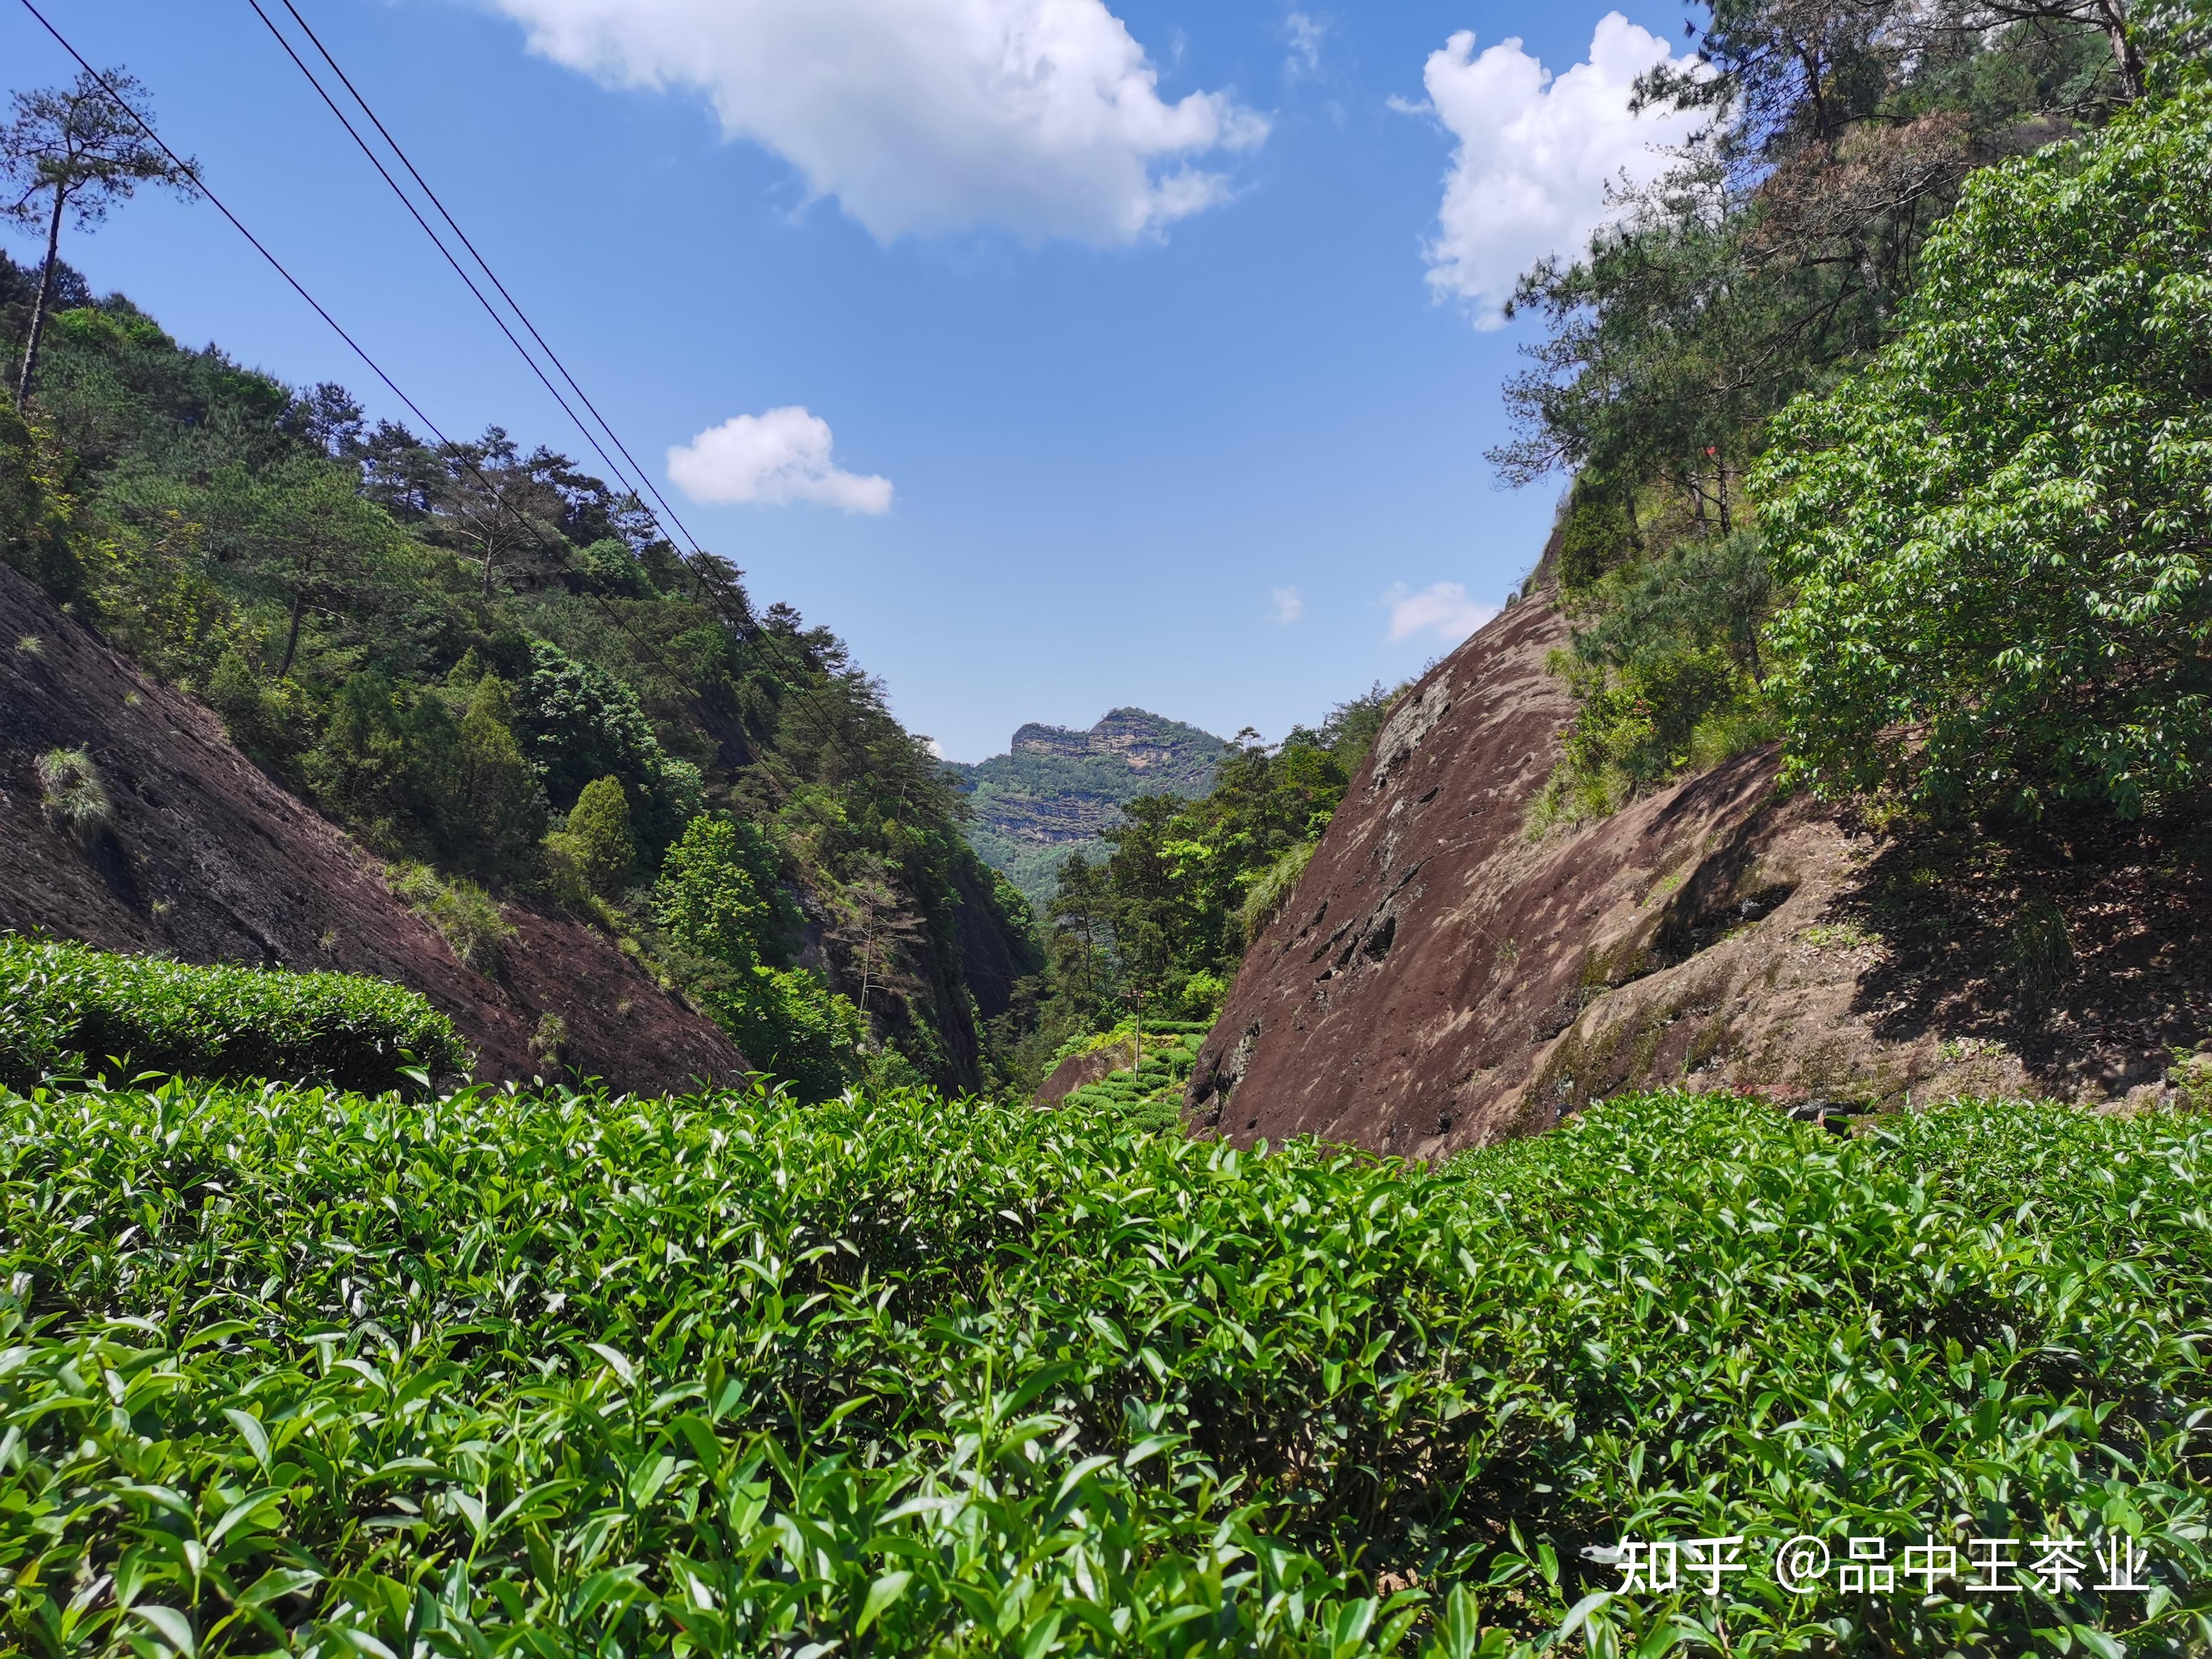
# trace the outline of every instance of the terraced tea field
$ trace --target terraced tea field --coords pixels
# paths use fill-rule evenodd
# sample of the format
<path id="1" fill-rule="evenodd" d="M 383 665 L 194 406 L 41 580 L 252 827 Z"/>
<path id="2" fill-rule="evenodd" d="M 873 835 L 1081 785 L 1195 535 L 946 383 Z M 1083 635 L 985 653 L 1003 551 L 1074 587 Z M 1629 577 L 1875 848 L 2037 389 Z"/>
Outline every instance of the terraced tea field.
<path id="1" fill-rule="evenodd" d="M 799 1109 L 761 1095 L 659 1100 L 471 1091 L 428 1101 L 183 1083 L 0 1097 L 0 1243 L 8 1276 L 0 1410 L 0 1646 L 40 1654 L 641 1655 L 676 1653 L 1352 1654 L 2202 1652 L 2212 1628 L 2205 1558 L 2212 1122 L 2186 1115 L 2112 1120 L 2028 1106 L 1955 1105 L 1841 1139 L 1740 1101 L 1667 1095 L 1616 1101 L 1553 1133 L 1425 1171 L 1296 1145 L 1257 1157 L 1098 1116 L 897 1096 Z M 1794 1535 L 1915 1543 L 2021 1539 L 2019 1590 L 1977 1594 L 1965 1570 L 1878 1592 L 1776 1583 L 1776 1545 Z M 1747 1570 L 1622 1595 L 1624 1540 L 1733 1540 Z M 2141 1590 L 2034 1574 L 2034 1540 L 2114 1540 L 2141 1553 Z"/>

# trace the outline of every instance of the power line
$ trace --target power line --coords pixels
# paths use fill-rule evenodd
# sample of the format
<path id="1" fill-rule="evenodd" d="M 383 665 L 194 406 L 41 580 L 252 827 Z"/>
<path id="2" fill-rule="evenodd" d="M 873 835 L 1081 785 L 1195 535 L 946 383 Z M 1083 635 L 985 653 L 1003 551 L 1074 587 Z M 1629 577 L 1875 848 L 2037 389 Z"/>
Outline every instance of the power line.
<path id="1" fill-rule="evenodd" d="M 522 355 L 542 384 L 574 420 L 575 416 L 535 360 L 524 349 L 502 317 L 484 295 L 471 277 L 436 235 L 376 155 L 265 13 L 258 0 L 248 0 L 249 4 L 341 124 L 421 227 L 501 331 Z M 628 489 L 629 485 L 588 428 L 577 422 L 587 441 L 591 441 L 602 459 Z"/>
<path id="2" fill-rule="evenodd" d="M 702 557 L 705 550 L 653 483 L 649 473 L 635 459 L 452 215 L 440 198 L 290 0 L 282 0 L 286 9 L 380 135 L 398 159 L 570 388 L 623 457 L 666 519 Z"/>
<path id="3" fill-rule="evenodd" d="M 639 482 L 634 483 L 548 376 L 375 152 L 257 0 L 247 0 L 253 10 L 471 292 L 624 489 L 659 528 L 704 601 L 738 636 L 782 658 L 787 670 L 793 665 L 781 642 L 743 612 L 734 619 L 722 602 L 719 580 L 711 582 L 690 561 L 644 498 L 647 491 L 702 563 L 710 558 L 546 340 L 343 68 L 289 0 L 280 2 L 505 303 L 634 471 Z M 872 774 L 866 758 L 854 755 L 833 720 L 824 717 L 805 674 L 808 659 L 793 678 L 792 689 L 820 733 L 865 777 Z"/>
<path id="4" fill-rule="evenodd" d="M 495 506 L 507 511 L 542 550 L 566 561 L 561 551 L 548 543 L 528 517 L 513 506 L 463 447 L 454 444 L 392 377 L 209 186 L 193 167 L 174 151 L 152 126 L 50 21 L 32 0 L 20 0 L 25 9 L 194 186 L 212 204 L 390 391 L 424 425 L 452 457 L 459 459 L 490 495 Z M 654 646 L 637 635 L 599 593 L 591 593 L 621 631 L 642 647 L 678 686 L 684 684 Z"/>

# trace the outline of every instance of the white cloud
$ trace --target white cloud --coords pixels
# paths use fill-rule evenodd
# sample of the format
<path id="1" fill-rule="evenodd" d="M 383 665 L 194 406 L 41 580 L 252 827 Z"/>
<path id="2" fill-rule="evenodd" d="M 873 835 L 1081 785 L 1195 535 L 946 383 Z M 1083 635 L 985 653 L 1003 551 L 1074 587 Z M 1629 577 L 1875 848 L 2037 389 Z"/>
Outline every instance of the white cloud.
<path id="1" fill-rule="evenodd" d="M 1439 213 L 1438 233 L 1425 248 L 1434 292 L 1468 301 L 1477 329 L 1498 328 L 1519 275 L 1547 255 L 1579 257 L 1607 216 L 1607 187 L 1620 181 L 1648 184 L 1671 163 L 1662 147 L 1680 144 L 1698 125 L 1699 116 L 1652 108 L 1633 117 L 1627 107 L 1635 78 L 1664 61 L 1687 69 L 1691 58 L 1671 59 L 1667 42 L 1613 11 L 1595 26 L 1589 58 L 1554 78 L 1511 37 L 1475 56 L 1474 33 L 1460 31 L 1427 59 L 1424 77 L 1431 110 L 1457 141 Z"/>
<path id="2" fill-rule="evenodd" d="M 831 463 L 832 434 L 828 423 L 799 405 L 769 410 L 760 416 L 740 415 L 697 434 L 690 443 L 667 451 L 667 476 L 694 501 L 708 504 L 814 502 L 842 507 L 847 513 L 883 514 L 890 507 L 894 488 L 888 478 L 844 472 Z"/>
<path id="3" fill-rule="evenodd" d="M 1273 588 L 1272 592 L 1273 604 L 1272 620 L 1285 625 L 1294 623 L 1300 620 L 1304 611 L 1304 600 L 1299 589 L 1295 586 Z"/>
<path id="4" fill-rule="evenodd" d="M 1285 59 L 1284 72 L 1286 79 L 1293 82 L 1315 75 L 1319 70 L 1322 42 L 1329 27 L 1328 21 L 1298 10 L 1291 10 L 1285 18 L 1285 33 L 1291 47 L 1291 55 Z"/>
<path id="5" fill-rule="evenodd" d="M 993 222 L 1030 240 L 1057 236 L 1098 244 L 1124 244 L 1225 198 L 1228 182 L 1198 160 L 1257 145 L 1267 133 L 1267 120 L 1222 92 L 1194 92 L 1171 103 L 1160 97 L 1152 61 L 1103 0 L 490 0 L 525 26 L 532 50 L 614 86 L 696 88 L 711 101 L 726 137 L 757 141 L 793 165 L 814 197 L 831 197 L 880 240 Z"/>
<path id="6" fill-rule="evenodd" d="M 1410 592 L 1403 584 L 1396 584 L 1385 592 L 1382 601 L 1390 611 L 1389 641 L 1395 642 L 1431 629 L 1448 644 L 1456 645 L 1500 611 L 1500 605 L 1479 604 L 1470 599 L 1463 584 L 1441 580 L 1418 592 Z"/>
<path id="7" fill-rule="evenodd" d="M 924 736 L 921 740 L 927 753 L 940 761 L 945 758 L 943 746 L 937 739 Z"/>

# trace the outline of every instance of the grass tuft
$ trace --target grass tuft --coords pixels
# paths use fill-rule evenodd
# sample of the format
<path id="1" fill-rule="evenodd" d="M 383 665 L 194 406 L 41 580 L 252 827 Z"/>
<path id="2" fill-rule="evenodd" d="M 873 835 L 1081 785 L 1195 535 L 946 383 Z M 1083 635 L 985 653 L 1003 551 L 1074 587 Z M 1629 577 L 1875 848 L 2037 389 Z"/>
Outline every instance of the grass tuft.
<path id="1" fill-rule="evenodd" d="M 72 749 L 55 748 L 40 756 L 36 765 L 41 787 L 41 806 L 50 822 L 86 842 L 94 841 L 113 827 L 114 805 L 99 769 L 85 747 Z"/>
<path id="2" fill-rule="evenodd" d="M 465 878 L 441 875 L 423 864 L 398 867 L 390 878 L 392 890 L 414 912 L 434 927 L 460 963 L 486 975 L 495 975 L 504 966 L 505 952 L 517 937 L 517 931 L 505 921 L 501 903 L 486 890 Z"/>

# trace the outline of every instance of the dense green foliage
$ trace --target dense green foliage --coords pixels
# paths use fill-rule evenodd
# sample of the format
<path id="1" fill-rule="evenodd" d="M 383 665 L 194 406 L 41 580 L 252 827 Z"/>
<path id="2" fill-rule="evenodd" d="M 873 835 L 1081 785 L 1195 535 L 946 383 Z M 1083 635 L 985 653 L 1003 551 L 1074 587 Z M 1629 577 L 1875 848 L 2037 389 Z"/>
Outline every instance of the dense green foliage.
<path id="1" fill-rule="evenodd" d="M 1583 623 L 1554 664 L 1575 696 L 1578 713 L 1536 809 L 1536 826 L 1609 813 L 1634 795 L 1691 768 L 1709 764 L 1771 736 L 1761 641 L 1770 607 L 1769 557 L 1758 533 L 1741 531 L 1719 538 L 1686 535 L 1643 557 L 1627 559 L 1577 585 L 1563 572 L 1562 583 Z M 1570 532 L 1592 514 L 1590 502 L 1571 510 L 1562 528 Z"/>
<path id="2" fill-rule="evenodd" d="M 364 416 L 339 386 L 293 390 L 209 349 L 184 349 L 119 295 L 98 299 L 63 264 L 48 291 L 46 343 L 26 411 L 0 395 L 0 555 L 159 677 L 205 698 L 256 762 L 411 874 L 427 909 L 477 891 L 552 898 L 648 952 L 663 943 L 649 923 L 651 887 L 665 850 L 706 811 L 750 823 L 771 849 L 772 883 L 815 918 L 826 983 L 867 1000 L 863 1024 L 823 1023 L 835 1006 L 796 982 L 756 1003 L 750 1054 L 814 1052 L 833 1033 L 840 1075 L 889 1050 L 946 1087 L 981 1087 L 998 1075 L 992 1032 L 1013 1043 L 1004 991 L 981 1006 L 965 974 L 963 938 L 1030 975 L 1042 964 L 1026 915 L 967 847 L 958 793 L 835 637 L 778 605 L 757 613 L 736 570 L 715 557 L 681 559 L 641 505 L 548 448 L 526 451 L 501 429 L 447 445 Z M 40 276 L 0 258 L 0 356 L 16 349 L 28 326 Z M 468 960 L 497 968 L 495 935 L 468 927 Z M 671 945 L 664 977 L 714 965 Z M 760 1027 L 796 1008 L 806 1018 L 781 1035 Z"/>
<path id="3" fill-rule="evenodd" d="M 2116 1120 L 2019 1105 L 1946 1107 L 1846 1141 L 1744 1103 L 1668 1095 L 1614 1102 L 1551 1134 L 1426 1171 L 1297 1145 L 1261 1157 L 1095 1119 L 898 1095 L 801 1108 L 763 1097 L 657 1102 L 475 1092 L 425 1104 L 179 1085 L 0 1102 L 0 1227 L 13 1334 L 0 1368 L 0 1615 L 27 1652 L 593 1653 L 887 1651 L 1508 1655 L 1577 1623 L 1593 1650 L 1872 1653 L 2183 1652 L 2210 1638 L 2202 1447 L 2212 1132 L 2199 1117 Z M 1897 1539 L 2094 1538 L 2109 1528 L 2148 1547 L 2151 1595 L 2057 1592 L 1785 1595 L 1771 1580 L 1772 1544 L 1793 1533 Z M 1742 1535 L 1748 1569 L 1723 1591 L 1611 1597 L 1618 1571 L 1584 1553 L 1627 1537 Z"/>
<path id="4" fill-rule="evenodd" d="M 1217 763 L 1231 746 L 1197 728 L 1133 708 L 1113 709 L 1087 733 L 1029 725 L 1017 732 L 1010 751 L 973 764 L 947 763 L 966 793 L 974 815 L 968 825 L 969 839 L 986 862 L 1003 874 L 1039 911 L 1050 902 L 1059 872 L 1071 856 L 1100 857 L 1103 832 L 1118 820 L 1121 806 L 1145 793 L 1199 796 L 1212 787 Z"/>
<path id="5" fill-rule="evenodd" d="M 325 972 L 300 974 L 227 966 L 191 966 L 157 957 L 108 954 L 69 943 L 0 934 L 0 1085 L 27 1089 L 44 1074 L 131 1076 L 143 1073 L 222 1079 L 295 1079 L 368 1091 L 411 1087 L 413 1070 L 449 1077 L 465 1069 L 468 1058 L 449 1020 L 416 994 L 374 978 Z"/>
<path id="6" fill-rule="evenodd" d="M 609 774 L 584 786 L 567 817 L 562 848 L 580 878 L 593 891 L 605 895 L 620 892 L 627 884 L 636 860 L 636 845 L 628 799 L 619 779 Z"/>
<path id="7" fill-rule="evenodd" d="M 835 1095 L 863 1073 L 864 1021 L 853 1002 L 830 990 L 818 975 L 792 965 L 799 917 L 778 881 L 775 849 L 757 824 L 719 816 L 695 817 L 667 856 L 653 894 L 653 915 L 674 945 L 677 960 L 700 959 L 687 975 L 695 996 L 725 1028 L 753 1066 L 788 1083 L 799 1099 L 812 1103 Z"/>
<path id="8" fill-rule="evenodd" d="M 1610 811 L 1643 788 L 1782 733 L 1802 775 L 1843 788 L 1924 781 L 1922 799 L 1978 806 L 2100 795 L 2120 807 L 2201 787 L 2190 698 L 2162 666 L 2190 657 L 2203 580 L 2187 563 L 2203 532 L 2172 517 L 2193 489 L 2188 422 L 2204 390 L 2190 345 L 2198 301 L 2157 278 L 2201 264 L 2187 145 L 2174 135 L 2203 114 L 2165 114 L 2166 149 L 2099 167 L 2142 141 L 2091 137 L 2030 162 L 2006 159 L 2101 125 L 2149 88 L 2177 87 L 2203 32 L 2179 8 L 2123 10 L 2060 0 L 2014 5 L 1714 0 L 1695 36 L 1699 67 L 1654 70 L 1638 95 L 1711 117 L 1682 159 L 1576 259 L 1547 262 L 1525 277 L 1516 303 L 1549 323 L 1534 367 L 1507 388 L 1521 433 L 1492 458 L 1516 483 L 1565 466 L 1575 475 L 1551 564 L 1578 630 L 1559 663 L 1580 712 L 1532 827 Z M 1939 708 L 1955 744 L 1907 768 Z M 2073 299 L 2045 314 L 2044 274 L 2069 283 Z M 1769 520 L 1772 494 L 1796 493 L 1787 523 Z"/>
<path id="9" fill-rule="evenodd" d="M 2094 800 L 2130 815 L 2201 795 L 2212 778 L 2212 95 L 2200 90 L 2123 117 L 2095 137 L 1984 171 L 1929 246 L 1904 331 L 1870 368 L 1826 398 L 1796 406 L 1777 424 L 1765 471 L 1755 479 L 1776 562 L 1793 596 L 1775 629 L 1785 665 L 1777 684 L 1796 767 L 1808 777 L 1851 788 L 1895 783 L 1945 807 L 2039 812 L 2051 802 Z"/>

